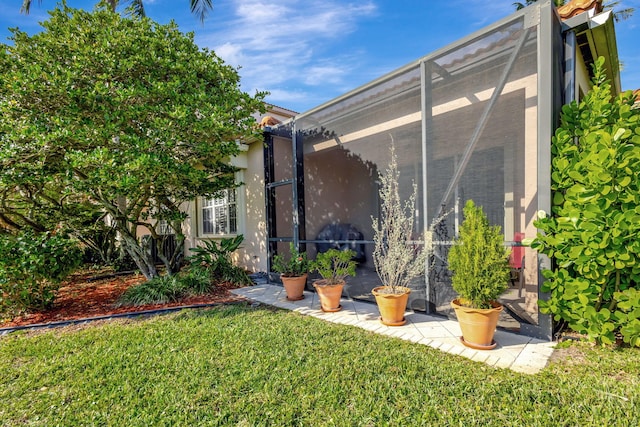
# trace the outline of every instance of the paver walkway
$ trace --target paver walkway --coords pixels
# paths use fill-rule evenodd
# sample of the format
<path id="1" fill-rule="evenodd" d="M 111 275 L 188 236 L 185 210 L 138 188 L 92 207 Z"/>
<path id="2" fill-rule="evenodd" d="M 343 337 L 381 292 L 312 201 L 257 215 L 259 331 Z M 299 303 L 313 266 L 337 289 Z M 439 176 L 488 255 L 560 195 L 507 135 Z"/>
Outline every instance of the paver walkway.
<path id="1" fill-rule="evenodd" d="M 495 339 L 499 346 L 492 350 L 475 350 L 464 346 L 459 339 L 461 332 L 457 322 L 446 318 L 411 312 L 406 313 L 407 324 L 397 327 L 387 327 L 378 320 L 379 313 L 376 305 L 342 297 L 342 310 L 334 313 L 326 313 L 321 310 L 316 293 L 304 291 L 305 299 L 293 302 L 286 299 L 286 294 L 283 287 L 267 284 L 258 285 L 232 290 L 235 294 L 244 296 L 250 300 L 277 307 L 294 311 L 336 323 L 355 326 L 363 329 L 429 346 L 451 354 L 455 354 L 496 367 L 510 369 L 517 372 L 535 374 L 545 367 L 553 351 L 554 343 L 500 330 L 496 330 Z"/>

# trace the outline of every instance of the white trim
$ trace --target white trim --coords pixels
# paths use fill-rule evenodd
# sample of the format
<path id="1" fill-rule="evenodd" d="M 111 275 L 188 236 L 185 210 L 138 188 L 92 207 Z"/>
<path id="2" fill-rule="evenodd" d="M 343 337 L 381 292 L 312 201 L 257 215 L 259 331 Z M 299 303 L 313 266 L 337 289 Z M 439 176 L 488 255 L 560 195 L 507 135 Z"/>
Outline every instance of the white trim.
<path id="1" fill-rule="evenodd" d="M 195 205 L 196 225 L 196 233 L 194 233 L 197 239 L 217 239 L 233 237 L 245 233 L 246 215 L 246 195 L 245 197 L 246 188 L 244 184 L 235 188 L 236 196 L 236 233 L 230 233 L 219 234 L 209 233 L 203 233 L 204 226 L 203 223 L 203 214 L 202 210 L 204 206 L 204 202 L 205 198 L 201 197 L 197 197 Z M 238 171 L 235 176 L 236 182 L 243 182 L 244 175 L 243 171 Z"/>

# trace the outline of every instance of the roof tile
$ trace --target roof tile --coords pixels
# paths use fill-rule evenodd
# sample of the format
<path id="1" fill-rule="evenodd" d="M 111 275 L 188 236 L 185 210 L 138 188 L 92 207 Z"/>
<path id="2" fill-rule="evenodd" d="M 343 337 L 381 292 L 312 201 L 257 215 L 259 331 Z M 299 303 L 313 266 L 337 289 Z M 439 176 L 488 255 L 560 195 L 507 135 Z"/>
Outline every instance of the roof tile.
<path id="1" fill-rule="evenodd" d="M 573 0 L 560 7 L 559 6 L 557 10 L 561 18 L 565 20 L 592 9 L 595 9 L 595 12 L 598 13 L 602 12 L 603 8 L 602 4 L 602 0 Z"/>

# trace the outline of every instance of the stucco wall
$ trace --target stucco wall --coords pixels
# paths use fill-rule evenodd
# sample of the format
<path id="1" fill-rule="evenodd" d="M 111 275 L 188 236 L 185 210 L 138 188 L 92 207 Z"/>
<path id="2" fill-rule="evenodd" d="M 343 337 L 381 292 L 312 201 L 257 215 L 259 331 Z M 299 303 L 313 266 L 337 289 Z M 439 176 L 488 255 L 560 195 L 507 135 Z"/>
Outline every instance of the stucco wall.
<path id="1" fill-rule="evenodd" d="M 249 146 L 247 153 L 247 168 L 244 173 L 244 206 L 239 208 L 238 212 L 244 212 L 244 243 L 236 255 L 238 264 L 253 272 L 266 271 L 267 266 L 266 255 L 266 232 L 265 213 L 263 152 L 261 143 L 257 142 Z"/>
<path id="2" fill-rule="evenodd" d="M 377 175 L 371 165 L 361 161 L 358 156 L 350 155 L 347 150 L 336 148 L 305 156 L 305 187 L 306 225 L 307 239 L 314 240 L 323 227 L 332 223 L 351 224 L 364 234 L 364 240 L 371 240 L 373 236 L 371 215 L 377 213 L 377 186 L 375 182 Z M 307 249 L 311 257 L 315 257 L 315 245 L 309 245 Z M 366 246 L 368 264 L 371 260 L 371 245 Z"/>

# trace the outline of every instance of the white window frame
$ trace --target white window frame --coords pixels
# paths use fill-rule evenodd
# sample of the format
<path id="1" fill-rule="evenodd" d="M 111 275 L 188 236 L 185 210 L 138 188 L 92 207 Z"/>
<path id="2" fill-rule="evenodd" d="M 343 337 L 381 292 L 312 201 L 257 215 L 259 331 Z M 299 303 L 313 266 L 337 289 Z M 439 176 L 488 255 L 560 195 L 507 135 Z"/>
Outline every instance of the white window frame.
<path id="1" fill-rule="evenodd" d="M 168 220 L 158 220 L 156 226 L 156 232 L 160 235 L 171 235 L 175 234 L 175 231 L 170 227 L 168 222 L 166 221 Z"/>
<path id="2" fill-rule="evenodd" d="M 226 192 L 231 191 L 235 192 L 235 214 L 236 230 L 233 232 L 228 228 L 219 234 L 212 230 L 205 232 L 204 213 L 205 208 L 211 210 L 212 214 L 212 223 L 215 224 L 215 212 L 217 207 L 228 207 L 228 203 L 227 196 L 219 198 L 198 198 L 197 208 L 198 224 L 198 236 L 202 238 L 216 238 L 233 237 L 244 233 L 244 218 L 246 207 L 244 193 L 244 186 L 242 185 L 231 189 L 223 190 Z M 231 217 L 227 208 L 227 228 L 230 224 L 229 223 Z M 236 181 L 241 182 L 241 173 L 236 173 Z M 211 206 L 206 206 L 210 201 L 214 201 Z"/>

